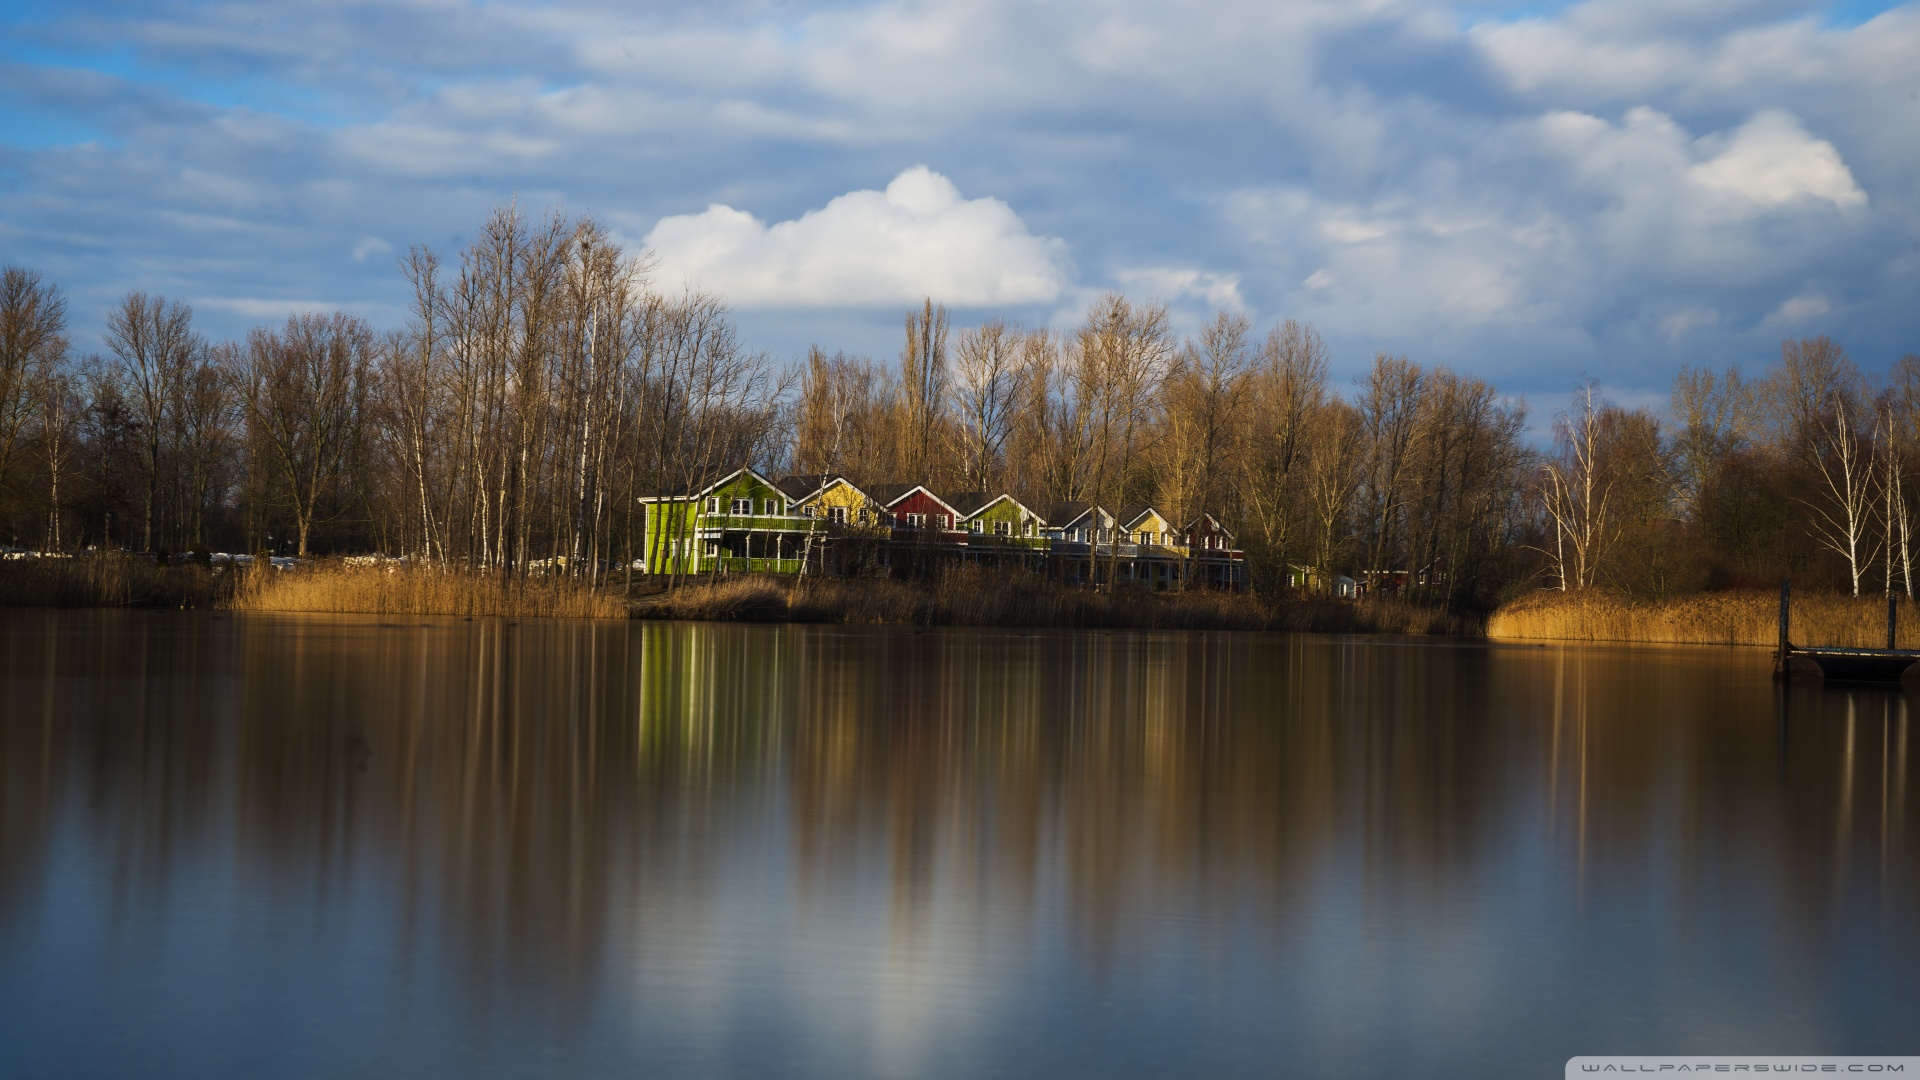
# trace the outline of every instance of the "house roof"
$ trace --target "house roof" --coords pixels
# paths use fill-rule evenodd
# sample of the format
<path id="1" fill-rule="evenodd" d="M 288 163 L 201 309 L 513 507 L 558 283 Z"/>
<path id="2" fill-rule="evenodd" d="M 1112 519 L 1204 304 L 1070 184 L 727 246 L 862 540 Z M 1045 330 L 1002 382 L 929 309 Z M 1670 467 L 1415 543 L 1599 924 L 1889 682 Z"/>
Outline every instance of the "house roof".
<path id="1" fill-rule="evenodd" d="M 1129 530 L 1143 519 L 1149 515 L 1158 513 L 1151 504 L 1141 503 L 1135 503 L 1123 507 L 1117 517 L 1121 528 Z"/>
<path id="2" fill-rule="evenodd" d="M 837 477 L 833 476 L 797 475 L 789 475 L 778 480 L 775 486 L 791 499 L 795 501 L 801 501 L 823 490 Z"/>
<path id="3" fill-rule="evenodd" d="M 981 490 L 947 495 L 942 499 L 963 517 L 969 518 L 998 499 Z"/>
<path id="4" fill-rule="evenodd" d="M 959 517 L 959 513 L 951 504 L 923 485 L 914 483 L 896 483 L 873 485 L 866 490 L 870 497 L 884 507 L 890 509 L 916 492 L 924 492 L 927 496 Z"/>
<path id="5" fill-rule="evenodd" d="M 1007 492 L 989 497 L 986 493 L 974 492 L 963 495 L 950 497 L 947 501 L 969 519 L 978 516 L 1002 501 L 1010 503 L 1027 516 L 1033 518 L 1043 527 L 1047 520 Z"/>
<path id="6" fill-rule="evenodd" d="M 1219 520 L 1209 513 L 1204 512 L 1183 527 L 1182 533 L 1192 533 L 1204 524 L 1210 524 L 1213 531 L 1230 539 L 1234 536 L 1233 532 L 1225 527 Z"/>
<path id="7" fill-rule="evenodd" d="M 1059 502 L 1051 504 L 1045 518 L 1051 528 L 1066 528 L 1078 524 L 1081 518 L 1088 516 L 1096 508 L 1094 504 L 1083 502 Z M 1103 508 L 1099 511 L 1111 518 Z"/>
<path id="8" fill-rule="evenodd" d="M 695 475 L 691 483 L 681 481 L 669 487 L 665 493 L 649 496 L 642 496 L 638 501 L 643 502 L 701 496 L 742 474 L 748 474 L 771 487 L 778 486 L 750 467 L 741 467 L 728 470 L 723 467 L 707 470 Z"/>

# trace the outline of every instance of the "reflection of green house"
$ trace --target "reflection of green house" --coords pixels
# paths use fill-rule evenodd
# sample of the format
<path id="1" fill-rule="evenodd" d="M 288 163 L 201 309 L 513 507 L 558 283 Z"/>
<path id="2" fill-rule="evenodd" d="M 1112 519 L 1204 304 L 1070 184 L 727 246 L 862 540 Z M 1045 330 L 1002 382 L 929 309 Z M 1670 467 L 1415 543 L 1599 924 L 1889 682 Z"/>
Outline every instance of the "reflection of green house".
<path id="1" fill-rule="evenodd" d="M 644 570 L 654 574 L 764 571 L 797 574 L 814 520 L 796 514 L 791 497 L 772 482 L 748 467 L 683 493 L 641 498 L 646 512 Z"/>

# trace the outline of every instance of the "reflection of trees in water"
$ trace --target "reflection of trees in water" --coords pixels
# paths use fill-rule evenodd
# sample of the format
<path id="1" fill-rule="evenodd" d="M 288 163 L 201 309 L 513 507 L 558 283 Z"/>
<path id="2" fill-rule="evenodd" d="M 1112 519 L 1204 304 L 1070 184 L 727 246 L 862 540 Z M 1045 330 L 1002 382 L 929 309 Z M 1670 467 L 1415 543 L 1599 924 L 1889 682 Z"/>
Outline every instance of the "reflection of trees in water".
<path id="1" fill-rule="evenodd" d="M 1759 890 L 1799 911 L 1834 916 L 1845 903 L 1896 888 L 1912 894 L 1914 867 L 1920 860 L 1905 783 L 1913 750 L 1908 734 L 1909 694 L 1895 688 L 1797 683 L 1778 688 L 1765 674 L 1765 657 L 1758 650 L 1530 649 L 1534 662 L 1503 665 L 1504 693 L 1522 700 L 1546 699 L 1543 803 L 1548 835 L 1561 839 L 1583 882 L 1644 881 L 1651 865 L 1687 899 L 1706 903 L 1737 889 Z M 1819 931 L 1818 920 L 1791 926 L 1792 931 Z"/>
<path id="2" fill-rule="evenodd" d="M 1090 957 L 1105 964 L 1139 919 L 1175 914 L 1231 934 L 1237 914 L 1287 920 L 1333 879 L 1357 882 L 1370 909 L 1418 911 L 1499 875 L 1488 867 L 1540 836 L 1576 882 L 1643 881 L 1655 862 L 1686 892 L 1750 886 L 1828 911 L 1861 888 L 1907 882 L 1916 854 L 1905 790 L 1912 751 L 1902 697 L 1814 688 L 1791 690 L 1782 727 L 1763 661 L 1742 653 L 1452 648 L 1245 634 L 929 632 L 680 625 L 481 622 L 371 628 L 362 620 L 69 613 L 7 614 L 0 725 L 0 920 L 46 878 L 51 835 L 83 835 L 127 911 L 220 859 L 234 859 L 244 887 L 289 906 L 328 909 L 375 875 L 396 901 L 398 964 L 433 948 L 459 962 L 476 1006 L 502 986 L 569 1016 L 616 961 L 718 925 L 728 889 L 791 890 L 801 918 L 833 915 L 885 880 L 893 949 L 919 950 L 936 924 L 968 934 L 1028 932 L 1056 904 Z"/>
<path id="3" fill-rule="evenodd" d="M 1177 907 L 1205 914 L 1251 904 L 1282 909 L 1304 896 L 1345 829 L 1360 837 L 1381 863 L 1415 875 L 1443 873 L 1472 846 L 1495 788 L 1496 732 L 1454 673 L 1455 658 L 1266 636 L 955 632 L 819 638 L 808 643 L 793 754 L 794 821 L 802 875 L 836 881 L 885 843 L 894 884 L 894 917 L 912 923 L 933 900 L 972 896 L 1001 914 L 1030 910 L 1054 873 L 1082 937 L 1103 949 L 1112 945 L 1127 919 Z"/>

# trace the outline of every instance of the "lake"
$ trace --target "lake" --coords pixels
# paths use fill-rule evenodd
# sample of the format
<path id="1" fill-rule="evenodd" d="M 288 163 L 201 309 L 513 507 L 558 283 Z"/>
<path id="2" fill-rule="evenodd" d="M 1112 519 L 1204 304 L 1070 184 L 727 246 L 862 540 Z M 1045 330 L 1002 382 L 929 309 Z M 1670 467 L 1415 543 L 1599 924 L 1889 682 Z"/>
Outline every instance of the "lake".
<path id="1" fill-rule="evenodd" d="M 1017 1077 L 1286 1076 L 1556 1077 L 1571 1054 L 1913 1054 L 1920 1045 L 1920 868 L 1911 700 L 1896 690 L 1772 684 L 1765 650 L 1548 647 L 1268 634 L 950 630 L 0 610 L 0 1075 L 42 1077 Z"/>

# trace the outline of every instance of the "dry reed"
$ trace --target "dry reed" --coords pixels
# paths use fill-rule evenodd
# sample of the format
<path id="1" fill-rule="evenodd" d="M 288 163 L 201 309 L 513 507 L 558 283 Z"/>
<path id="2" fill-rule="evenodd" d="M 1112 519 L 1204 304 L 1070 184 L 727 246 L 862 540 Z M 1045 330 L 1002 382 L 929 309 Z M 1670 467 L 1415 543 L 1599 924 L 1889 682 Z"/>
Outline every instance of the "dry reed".
<path id="1" fill-rule="evenodd" d="M 1571 593 L 1541 591 L 1500 608 L 1489 619 L 1487 633 L 1491 638 L 1771 646 L 1777 641 L 1778 594 L 1767 591 L 1734 591 L 1696 594 L 1662 601 L 1638 601 L 1600 589 Z M 1803 594 L 1792 598 L 1791 637 L 1796 644 L 1866 647 L 1885 647 L 1886 602 L 1883 596 L 1855 597 L 1831 594 Z M 1920 648 L 1920 625 L 1916 625 L 1914 603 L 1901 600 L 1899 647 Z"/>
<path id="2" fill-rule="evenodd" d="M 66 558 L 9 559 L 0 563 L 0 604 L 11 606 L 76 607 L 211 607 L 223 601 L 232 591 L 235 575 L 227 570 L 214 570 L 195 564 L 161 566 L 143 557 L 115 553 Z"/>
<path id="3" fill-rule="evenodd" d="M 1214 592 L 1090 591 L 1019 575 L 964 568 L 931 582 L 741 577 L 715 583 L 696 583 L 640 601 L 634 611 L 641 618 L 733 621 L 1029 627 L 1278 630 L 1420 634 L 1478 634 L 1479 628 L 1473 619 L 1390 600 L 1356 604 L 1331 601 L 1286 601 L 1271 603 L 1251 595 Z"/>
<path id="4" fill-rule="evenodd" d="M 627 618 L 628 604 L 620 596 L 568 579 L 518 579 L 503 583 L 499 576 L 423 566 L 363 567 L 323 563 L 287 570 L 256 569 L 244 575 L 230 603 L 235 610 L 258 612 L 321 612 L 370 614 L 587 618 Z"/>

